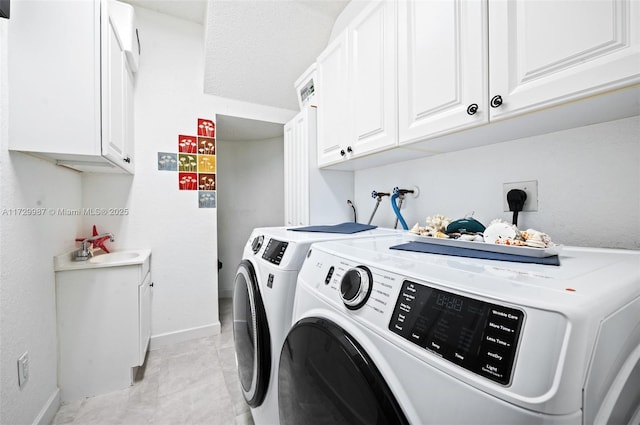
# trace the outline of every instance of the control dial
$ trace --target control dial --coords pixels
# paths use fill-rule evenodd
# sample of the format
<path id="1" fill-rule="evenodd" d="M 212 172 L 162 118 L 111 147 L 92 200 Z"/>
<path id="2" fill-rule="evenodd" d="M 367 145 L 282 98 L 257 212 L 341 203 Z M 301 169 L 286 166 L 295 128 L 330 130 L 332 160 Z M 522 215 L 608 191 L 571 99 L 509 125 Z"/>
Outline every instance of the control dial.
<path id="1" fill-rule="evenodd" d="M 340 283 L 340 289 L 342 301 L 348 309 L 354 310 L 358 309 L 364 305 L 368 299 L 371 293 L 373 280 L 370 270 L 364 266 L 358 266 L 348 270 L 343 276 Z"/>
<path id="2" fill-rule="evenodd" d="M 262 246 L 264 240 L 264 236 L 262 235 L 259 236 L 253 239 L 251 246 L 253 253 L 255 254 L 259 251 Z"/>

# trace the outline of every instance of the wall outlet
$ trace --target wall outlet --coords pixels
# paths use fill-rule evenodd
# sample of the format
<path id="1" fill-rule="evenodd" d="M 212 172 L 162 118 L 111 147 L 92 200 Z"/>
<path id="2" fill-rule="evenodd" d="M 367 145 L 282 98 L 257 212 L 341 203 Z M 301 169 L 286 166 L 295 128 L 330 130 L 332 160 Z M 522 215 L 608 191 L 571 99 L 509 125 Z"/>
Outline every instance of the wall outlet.
<path id="1" fill-rule="evenodd" d="M 19 388 L 22 389 L 27 382 L 29 378 L 29 361 L 28 352 L 26 352 L 20 356 L 17 362 L 18 364 L 18 378 Z"/>
<path id="2" fill-rule="evenodd" d="M 510 212 L 507 200 L 507 193 L 513 189 L 521 189 L 527 194 L 527 198 L 524 204 L 523 211 L 538 211 L 538 184 L 537 180 L 527 181 L 508 183 L 503 183 L 503 211 Z"/>

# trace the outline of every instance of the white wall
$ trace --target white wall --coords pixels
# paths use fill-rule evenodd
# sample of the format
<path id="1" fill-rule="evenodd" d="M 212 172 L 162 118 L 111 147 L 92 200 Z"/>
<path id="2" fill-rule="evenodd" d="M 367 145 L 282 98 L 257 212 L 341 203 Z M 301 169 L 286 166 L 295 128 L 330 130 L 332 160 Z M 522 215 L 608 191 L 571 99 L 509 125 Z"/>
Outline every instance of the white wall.
<path id="1" fill-rule="evenodd" d="M 90 234 L 92 224 L 97 224 L 100 231 L 112 231 L 116 236 L 115 249 L 145 247 L 153 248 L 154 295 L 152 333 L 157 344 L 216 330 L 218 322 L 217 289 L 216 209 L 198 209 L 195 194 L 177 191 L 177 175 L 173 172 L 156 172 L 157 151 L 176 152 L 177 133 L 192 132 L 199 117 L 214 118 L 216 113 L 264 121 L 286 123 L 296 112 L 202 94 L 203 30 L 201 26 L 136 7 L 139 22 L 142 54 L 136 89 L 136 175 L 83 175 L 27 155 L 7 151 L 8 82 L 7 77 L 7 26 L 12 22 L 0 18 L 0 208 L 39 207 L 43 208 L 120 207 L 129 208 L 129 215 L 121 217 L 92 217 L 49 215 L 34 217 L 0 215 L 0 424 L 48 423 L 58 408 L 55 291 L 53 256 L 75 249 L 74 237 Z M 27 350 L 30 355 L 30 380 L 21 391 L 17 383 L 17 358 Z"/>
<path id="2" fill-rule="evenodd" d="M 24 154 L 8 151 L 7 116 L 8 112 L 7 49 L 11 47 L 7 35 L 7 26 L 11 22 L 0 18 L 0 314 L 0 424 L 15 424 L 49 423 L 60 404 L 56 370 L 57 358 L 55 296 L 55 280 L 53 268 L 53 256 L 74 248 L 74 239 L 79 232 L 81 220 L 79 216 L 50 215 L 49 209 L 66 208 L 73 209 L 81 207 L 81 181 L 80 174 Z M 29 356 L 29 380 L 21 390 L 18 386 L 17 360 L 26 350 Z M 11 215 L 15 208 L 44 208 L 44 216 Z"/>
<path id="3" fill-rule="evenodd" d="M 355 172 L 355 199 L 363 217 L 373 209 L 374 201 L 370 196 L 372 190 L 390 190 L 397 186 L 419 186 L 420 194 L 417 199 L 408 199 L 402 211 L 409 227 L 418 222 L 423 226 L 428 215 L 443 214 L 457 220 L 475 210 L 474 217 L 486 225 L 494 218 L 511 219 L 511 213 L 502 211 L 502 183 L 507 182 L 538 180 L 538 212 L 520 212 L 518 219 L 520 228 L 535 228 L 549 234 L 556 243 L 570 245 L 640 249 L 640 122 L 640 117 L 635 117 L 533 137 Z M 380 206 L 373 224 L 390 227 L 395 217 L 388 201 Z"/>
<path id="4" fill-rule="evenodd" d="M 112 231 L 116 237 L 115 248 L 150 248 L 152 252 L 152 276 L 154 283 L 152 311 L 152 347 L 196 336 L 219 332 L 217 267 L 218 209 L 198 209 L 196 191 L 178 191 L 177 172 L 157 171 L 157 151 L 176 152 L 178 134 L 195 134 L 197 118 L 214 118 L 217 113 L 283 123 L 293 112 L 203 95 L 203 27 L 142 8 L 136 8 L 142 50 L 135 90 L 135 110 L 136 164 L 135 176 L 84 175 L 83 203 L 85 207 L 121 207 L 130 209 L 128 216 L 90 219 L 84 222 L 85 231 L 89 232 L 92 224 L 97 224 L 100 231 Z M 218 152 L 218 167 L 225 166 Z M 218 191 L 226 184 L 217 179 Z M 228 201 L 218 197 L 218 206 Z"/>
<path id="5" fill-rule="evenodd" d="M 250 234 L 254 227 L 277 226 L 284 226 L 284 138 L 253 141 L 218 141 L 218 179 L 219 184 L 218 197 L 219 202 L 218 215 L 219 230 L 218 235 L 218 243 L 219 257 L 224 267 L 219 271 L 220 297 L 231 297 L 237 265 L 242 259 L 242 252 Z"/>
<path id="6" fill-rule="evenodd" d="M 215 109 L 202 93 L 202 27 L 142 9 L 136 9 L 141 45 L 140 67 L 136 77 L 135 96 L 135 176 L 123 176 L 83 174 L 83 202 L 85 207 L 128 208 L 130 214 L 122 216 L 87 218 L 84 223 L 85 233 L 90 234 L 92 224 L 96 224 L 101 232 L 108 231 L 114 233 L 116 240 L 111 246 L 116 249 L 150 248 L 152 252 L 152 278 L 154 282 L 152 310 L 152 345 L 188 338 L 195 332 L 200 335 L 212 334 L 219 331 L 217 295 L 216 209 L 198 209 L 196 191 L 179 191 L 177 172 L 157 171 L 157 151 L 177 152 L 178 134 L 195 134 L 198 118 L 214 119 Z"/>
<path id="7" fill-rule="evenodd" d="M 420 194 L 417 199 L 408 198 L 402 210 L 403 215 L 410 227 L 417 222 L 424 226 L 427 215 L 442 214 L 458 219 L 475 210 L 475 217 L 485 224 L 496 218 L 511 220 L 512 214 L 502 210 L 502 184 L 506 182 L 538 180 L 539 208 L 537 212 L 519 213 L 519 227 L 534 228 L 547 232 L 558 243 L 570 245 L 640 249 L 640 116 L 630 118 L 472 149 L 363 170 L 355 172 L 355 199 L 360 221 L 368 220 L 376 202 L 370 195 L 372 190 L 390 191 L 395 187 L 419 186 Z M 330 39 L 334 40 L 369 2 L 360 0 L 352 0 L 338 17 L 334 25 Z M 385 227 L 392 227 L 396 218 L 386 197 L 379 208 L 373 223 Z"/>

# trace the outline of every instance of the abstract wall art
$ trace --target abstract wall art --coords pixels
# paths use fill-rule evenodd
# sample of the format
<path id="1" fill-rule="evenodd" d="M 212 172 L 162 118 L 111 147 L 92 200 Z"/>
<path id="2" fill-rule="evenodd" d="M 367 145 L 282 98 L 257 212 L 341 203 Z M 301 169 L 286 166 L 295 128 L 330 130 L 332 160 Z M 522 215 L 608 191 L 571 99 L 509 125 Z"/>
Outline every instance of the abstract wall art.
<path id="1" fill-rule="evenodd" d="M 162 171 L 177 171 L 178 183 L 178 190 L 193 191 L 198 191 L 198 208 L 217 208 L 216 183 L 216 154 L 215 121 L 207 119 L 197 118 L 196 135 L 177 134 L 177 152 L 157 152 L 157 170 Z"/>

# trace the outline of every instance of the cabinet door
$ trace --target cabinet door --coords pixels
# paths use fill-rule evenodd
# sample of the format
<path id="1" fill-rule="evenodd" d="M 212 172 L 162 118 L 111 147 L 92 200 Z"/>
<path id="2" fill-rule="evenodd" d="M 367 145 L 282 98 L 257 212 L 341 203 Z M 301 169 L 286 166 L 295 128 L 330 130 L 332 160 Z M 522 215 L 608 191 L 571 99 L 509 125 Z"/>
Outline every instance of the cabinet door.
<path id="1" fill-rule="evenodd" d="M 125 60 L 125 100 L 124 105 L 125 109 L 124 114 L 124 124 L 125 128 L 123 146 L 123 154 L 122 158 L 123 162 L 123 167 L 131 173 L 134 173 L 134 100 L 134 75 L 128 61 Z"/>
<path id="2" fill-rule="evenodd" d="M 396 110 L 397 106 L 396 89 L 396 53 L 397 49 L 396 22 L 396 1 L 377 1 L 372 3 L 356 17 L 349 27 L 349 91 L 350 105 L 349 118 L 352 133 L 346 151 L 352 151 L 352 155 L 356 156 L 394 146 L 397 141 Z"/>
<path id="3" fill-rule="evenodd" d="M 310 188 L 309 183 L 309 132 L 307 114 L 308 108 L 294 119 L 296 130 L 296 147 L 294 160 L 297 165 L 296 191 L 297 205 L 297 225 L 309 225 L 309 192 Z"/>
<path id="4" fill-rule="evenodd" d="M 285 142 L 284 147 L 285 169 L 285 223 L 289 226 L 305 225 L 309 223 L 309 174 L 308 170 L 309 158 L 309 150 L 308 131 L 305 112 L 304 111 L 294 116 L 296 117 L 285 125 L 284 136 Z"/>
<path id="5" fill-rule="evenodd" d="M 346 148 L 349 136 L 347 115 L 348 111 L 348 87 L 347 83 L 348 77 L 348 34 L 346 31 L 331 43 L 317 59 L 318 88 L 318 166 L 324 166 L 341 161 L 346 155 Z"/>
<path id="6" fill-rule="evenodd" d="M 487 51 L 486 30 L 487 14 L 485 1 L 453 0 L 449 1 L 408 1 L 399 3 L 398 20 L 399 47 L 398 54 L 399 143 L 408 143 L 478 125 L 488 121 L 487 100 Z"/>
<path id="7" fill-rule="evenodd" d="M 141 286 L 139 286 L 139 361 L 138 366 L 143 365 L 150 339 L 151 331 L 151 302 L 152 298 L 151 275 L 148 272 Z"/>
<path id="8" fill-rule="evenodd" d="M 294 174 L 293 169 L 293 152 L 295 140 L 294 129 L 294 119 L 285 124 L 284 129 L 284 201 L 285 225 L 289 226 L 293 225 L 294 213 L 294 207 L 295 197 L 293 191 Z"/>
<path id="9" fill-rule="evenodd" d="M 92 1 L 12 1 L 11 6 L 11 19 L 3 22 L 1 36 L 4 54 L 8 57 L 3 63 L 1 72 L 6 72 L 7 84 L 3 86 L 2 103 L 9 109 L 3 110 L 8 133 L 8 147 L 13 150 L 42 153 L 56 159 L 79 155 L 92 159 L 101 156 L 100 57 L 100 4 Z"/>
<path id="10" fill-rule="evenodd" d="M 489 15 L 490 65 L 490 97 L 500 96 L 503 104 L 491 110 L 491 119 L 504 118 L 575 100 L 639 82 L 639 70 L 640 56 L 639 42 L 640 2 L 634 0 L 540 1 L 512 0 L 490 0 Z"/>
<path id="11" fill-rule="evenodd" d="M 103 52 L 102 59 L 106 64 L 103 68 L 107 74 L 103 75 L 102 88 L 103 125 L 102 142 L 102 154 L 116 164 L 123 164 L 125 157 L 125 141 L 128 135 L 127 130 L 127 109 L 128 103 L 126 102 L 128 85 L 128 79 L 125 53 L 111 17 L 105 20 L 107 25 L 106 34 L 106 48 Z"/>
<path id="12" fill-rule="evenodd" d="M 284 183 L 285 213 L 285 224 L 288 226 L 294 226 L 299 224 L 300 218 L 300 197 L 299 193 L 300 179 L 300 166 L 299 162 L 300 150 L 299 129 L 297 123 L 301 114 L 300 113 L 284 126 Z"/>

